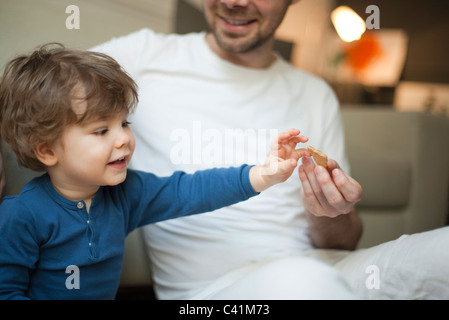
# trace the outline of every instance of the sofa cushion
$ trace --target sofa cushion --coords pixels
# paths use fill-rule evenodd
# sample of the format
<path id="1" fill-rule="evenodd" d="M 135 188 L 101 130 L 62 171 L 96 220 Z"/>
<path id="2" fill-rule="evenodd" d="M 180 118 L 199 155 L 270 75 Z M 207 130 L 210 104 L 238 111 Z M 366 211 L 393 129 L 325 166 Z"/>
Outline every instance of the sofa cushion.
<path id="1" fill-rule="evenodd" d="M 363 196 L 359 206 L 372 207 L 395 207 L 407 205 L 409 201 L 411 184 L 411 169 L 409 161 L 401 154 L 392 152 L 386 153 L 381 153 L 376 150 L 371 150 L 363 146 L 355 148 L 351 148 L 352 151 L 348 152 L 348 157 L 351 164 L 351 174 L 361 185 L 363 189 Z"/>

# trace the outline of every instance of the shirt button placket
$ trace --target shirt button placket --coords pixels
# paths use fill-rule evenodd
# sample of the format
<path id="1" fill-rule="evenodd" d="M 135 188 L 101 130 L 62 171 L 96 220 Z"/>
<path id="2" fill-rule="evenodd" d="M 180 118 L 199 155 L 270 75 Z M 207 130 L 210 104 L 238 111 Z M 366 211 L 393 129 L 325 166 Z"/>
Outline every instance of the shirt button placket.
<path id="1" fill-rule="evenodd" d="M 87 214 L 87 222 L 86 220 L 88 227 L 88 244 L 90 252 L 92 256 L 95 256 L 95 254 L 93 251 L 93 245 L 92 241 L 93 233 L 92 227 L 90 224 L 90 216 L 88 211 Z M 80 210 L 84 209 L 85 205 L 84 206 L 84 202 L 81 201 L 77 203 L 77 208 Z"/>

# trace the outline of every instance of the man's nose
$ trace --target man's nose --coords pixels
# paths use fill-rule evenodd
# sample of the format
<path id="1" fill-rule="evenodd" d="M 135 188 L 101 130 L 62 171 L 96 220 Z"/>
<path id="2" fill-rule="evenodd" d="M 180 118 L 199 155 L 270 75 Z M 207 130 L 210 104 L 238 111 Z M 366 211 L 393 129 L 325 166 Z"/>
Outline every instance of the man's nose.
<path id="1" fill-rule="evenodd" d="M 220 0 L 221 3 L 226 5 L 229 8 L 240 7 L 244 7 L 248 6 L 250 0 Z"/>

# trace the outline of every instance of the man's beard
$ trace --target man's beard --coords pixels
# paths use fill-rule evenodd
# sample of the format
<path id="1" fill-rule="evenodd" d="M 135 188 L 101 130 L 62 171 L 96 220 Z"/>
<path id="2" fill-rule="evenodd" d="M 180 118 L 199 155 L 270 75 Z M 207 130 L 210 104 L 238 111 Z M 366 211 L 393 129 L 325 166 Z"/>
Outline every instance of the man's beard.
<path id="1" fill-rule="evenodd" d="M 219 47 L 224 50 L 230 53 L 245 53 L 258 48 L 264 44 L 271 39 L 273 34 L 263 37 L 258 33 L 247 38 L 238 39 L 241 37 L 239 36 L 234 36 L 231 34 L 223 34 L 217 31 L 212 28 L 212 33 Z"/>
<path id="2" fill-rule="evenodd" d="M 270 23 L 264 26 L 259 25 L 257 30 L 255 30 L 250 34 L 244 36 L 227 32 L 213 25 L 218 22 L 211 18 L 206 20 L 218 46 L 226 52 L 236 54 L 249 52 L 262 46 L 273 39 L 277 28 L 280 24 L 285 13 L 285 10 L 275 17 L 272 17 Z M 220 17 L 227 17 L 231 19 L 254 21 L 260 20 L 257 13 L 249 13 L 245 8 L 229 9 L 222 7 L 217 9 L 218 13 L 215 18 Z"/>

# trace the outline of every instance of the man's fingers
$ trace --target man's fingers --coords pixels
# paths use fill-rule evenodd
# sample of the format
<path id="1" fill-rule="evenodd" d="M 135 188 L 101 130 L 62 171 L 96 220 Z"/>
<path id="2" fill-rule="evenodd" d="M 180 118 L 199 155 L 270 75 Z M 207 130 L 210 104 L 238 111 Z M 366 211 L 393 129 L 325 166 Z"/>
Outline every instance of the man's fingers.
<path id="1" fill-rule="evenodd" d="M 361 199 L 362 189 L 359 183 L 341 170 L 336 162 L 332 160 L 330 164 L 336 169 L 330 170 L 320 166 L 316 166 L 311 158 L 306 156 L 303 160 L 299 171 L 301 182 L 303 183 L 304 195 L 307 196 L 308 207 L 316 211 L 310 211 L 317 215 L 336 216 L 340 214 L 348 213 L 353 207 L 355 203 Z"/>
<path id="2" fill-rule="evenodd" d="M 351 203 L 355 203 L 361 200 L 363 190 L 360 184 L 356 180 L 351 177 L 346 175 L 343 171 L 339 169 L 332 170 L 333 179 L 335 183 L 345 200 Z"/>
<path id="3" fill-rule="evenodd" d="M 337 187 L 328 171 L 324 168 L 318 165 L 315 169 L 316 176 L 321 189 L 325 199 L 324 206 L 329 210 L 336 209 L 340 212 L 346 212 L 348 207 L 347 202 L 340 191 Z M 346 177 L 340 177 L 344 179 Z"/>
<path id="4" fill-rule="evenodd" d="M 327 164 L 327 168 L 329 172 L 331 172 L 335 169 L 340 168 L 340 167 L 336 161 L 332 159 L 329 158 Z"/>
<path id="5" fill-rule="evenodd" d="M 310 212 L 317 216 L 321 216 L 326 214 L 323 207 L 322 207 L 315 194 L 306 173 L 303 164 L 298 169 L 299 178 L 300 178 L 302 186 L 301 191 L 306 207 Z"/>
<path id="6" fill-rule="evenodd" d="M 315 171 L 316 166 L 315 165 L 313 161 L 310 157 L 305 157 L 302 161 L 304 169 L 305 172 L 310 185 L 316 198 L 321 205 L 322 207 L 326 209 L 326 202 L 327 204 L 326 198 L 324 194 L 319 180 Z M 326 170 L 322 167 L 319 168 L 324 170 Z"/>

